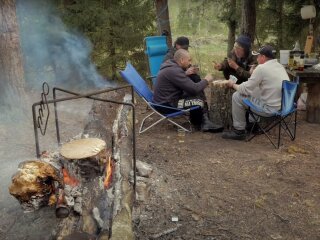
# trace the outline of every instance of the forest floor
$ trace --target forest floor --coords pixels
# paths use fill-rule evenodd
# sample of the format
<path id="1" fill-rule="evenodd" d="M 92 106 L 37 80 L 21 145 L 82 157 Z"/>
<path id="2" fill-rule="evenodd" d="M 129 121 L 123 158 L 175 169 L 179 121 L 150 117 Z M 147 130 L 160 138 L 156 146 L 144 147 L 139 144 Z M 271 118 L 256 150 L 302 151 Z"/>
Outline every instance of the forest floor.
<path id="1" fill-rule="evenodd" d="M 134 225 L 136 238 L 141 240 L 150 239 L 187 239 L 198 240 L 257 239 L 288 239 L 293 240 L 304 239 L 313 240 L 320 239 L 320 147 L 318 139 L 320 135 L 320 124 L 312 124 L 305 121 L 305 112 L 298 112 L 297 138 L 292 143 L 288 138 L 284 138 L 283 144 L 279 149 L 275 149 L 264 136 L 259 136 L 250 142 L 227 140 L 221 138 L 221 133 L 204 133 L 196 131 L 186 135 L 182 142 L 178 138 L 177 129 L 173 126 L 166 123 L 161 124 L 151 130 L 137 136 L 137 159 L 152 165 L 153 172 L 149 179 L 150 187 L 149 197 L 144 201 L 137 202 L 134 211 Z M 137 130 L 140 125 L 141 119 L 149 112 L 141 101 L 137 108 Z"/>

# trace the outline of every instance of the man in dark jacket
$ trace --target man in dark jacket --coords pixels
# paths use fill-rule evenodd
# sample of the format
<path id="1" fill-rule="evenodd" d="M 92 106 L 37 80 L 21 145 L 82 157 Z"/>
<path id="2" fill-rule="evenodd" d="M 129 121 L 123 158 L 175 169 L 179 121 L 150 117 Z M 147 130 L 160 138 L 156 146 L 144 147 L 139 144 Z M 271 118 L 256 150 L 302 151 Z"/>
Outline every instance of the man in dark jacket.
<path id="1" fill-rule="evenodd" d="M 174 57 L 175 52 L 180 49 L 184 49 L 188 51 L 189 47 L 189 40 L 188 38 L 184 36 L 181 36 L 176 39 L 176 40 L 173 47 L 169 49 L 165 57 L 164 58 L 163 62 L 165 62 L 168 60 L 172 60 Z M 201 77 L 199 75 L 199 68 L 195 66 L 190 66 L 186 69 L 186 73 L 192 81 L 197 82 L 201 81 Z M 204 93 L 202 93 L 203 97 L 205 97 Z"/>
<path id="2" fill-rule="evenodd" d="M 251 55 L 251 39 L 247 36 L 241 35 L 236 39 L 233 50 L 229 53 L 227 58 L 221 63 L 214 64 L 214 68 L 220 71 L 222 71 L 226 79 L 229 79 L 229 76 L 232 75 L 236 76 L 239 84 L 248 80 L 254 68 L 257 64 L 256 57 Z"/>
<path id="3" fill-rule="evenodd" d="M 201 125 L 202 131 L 221 132 L 223 127 L 214 124 L 209 120 L 205 100 L 200 96 L 203 91 L 213 79 L 211 75 L 207 75 L 204 79 L 196 83 L 190 80 L 186 73 L 186 69 L 191 65 L 191 58 L 189 52 L 183 49 L 178 49 L 174 55 L 174 59 L 166 61 L 161 65 L 154 88 L 153 102 L 156 103 L 168 106 L 182 108 L 186 109 L 195 106 L 200 106 L 200 109 L 191 111 L 190 116 L 191 122 L 195 125 Z M 157 109 L 163 113 L 169 113 L 167 109 L 159 108 Z"/>

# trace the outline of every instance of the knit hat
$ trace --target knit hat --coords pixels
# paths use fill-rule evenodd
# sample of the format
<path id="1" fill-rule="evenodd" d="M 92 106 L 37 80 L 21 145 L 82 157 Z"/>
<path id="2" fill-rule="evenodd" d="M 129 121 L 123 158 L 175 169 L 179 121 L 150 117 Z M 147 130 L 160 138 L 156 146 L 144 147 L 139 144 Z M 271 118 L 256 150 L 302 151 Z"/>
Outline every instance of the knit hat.
<path id="1" fill-rule="evenodd" d="M 247 51 L 249 51 L 251 48 L 251 40 L 248 36 L 242 35 L 241 35 L 234 41 L 237 43 L 243 48 Z"/>
<path id="2" fill-rule="evenodd" d="M 269 45 L 266 45 L 262 47 L 257 51 L 252 51 L 252 55 L 258 55 L 260 54 L 265 56 L 271 59 L 274 59 L 275 57 L 275 52 L 276 52 L 273 47 Z"/>
<path id="3" fill-rule="evenodd" d="M 187 37 L 181 36 L 182 37 L 178 37 L 175 42 L 175 44 L 178 44 L 179 45 L 184 49 L 188 50 L 189 44 L 189 39 Z"/>

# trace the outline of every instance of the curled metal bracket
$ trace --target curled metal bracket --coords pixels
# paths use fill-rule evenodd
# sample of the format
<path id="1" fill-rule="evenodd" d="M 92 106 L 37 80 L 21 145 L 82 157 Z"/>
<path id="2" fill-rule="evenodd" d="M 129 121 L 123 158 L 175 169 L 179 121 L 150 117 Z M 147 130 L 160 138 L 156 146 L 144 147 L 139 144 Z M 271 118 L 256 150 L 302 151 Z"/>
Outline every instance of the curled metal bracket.
<path id="1" fill-rule="evenodd" d="M 41 101 L 40 108 L 39 106 L 38 112 L 37 123 L 37 127 L 39 128 L 42 135 L 45 135 L 47 129 L 47 125 L 50 113 L 48 104 L 47 100 L 47 96 L 49 93 L 49 86 L 45 81 L 42 86 Z M 45 124 L 43 120 L 43 119 L 45 119 Z"/>

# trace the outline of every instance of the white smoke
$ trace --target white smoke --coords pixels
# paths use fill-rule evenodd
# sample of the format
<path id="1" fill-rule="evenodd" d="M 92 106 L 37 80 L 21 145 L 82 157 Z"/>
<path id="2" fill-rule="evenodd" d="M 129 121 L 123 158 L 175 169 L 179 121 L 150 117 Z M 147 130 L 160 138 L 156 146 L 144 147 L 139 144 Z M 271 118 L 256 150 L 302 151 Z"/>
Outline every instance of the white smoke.
<path id="1" fill-rule="evenodd" d="M 56 86 L 72 90 L 83 90 L 107 87 L 112 85 L 98 73 L 95 66 L 90 60 L 90 55 L 92 51 L 92 45 L 89 40 L 79 33 L 67 28 L 60 18 L 54 6 L 50 5 L 48 1 L 36 0 L 17 0 L 17 14 L 19 22 L 20 32 L 20 38 L 24 60 L 25 78 L 28 87 L 39 88 L 45 80 L 52 86 Z"/>
<path id="2" fill-rule="evenodd" d="M 95 65 L 90 60 L 90 55 L 93 48 L 89 40 L 80 34 L 66 28 L 49 1 L 37 0 L 16 0 L 17 15 L 20 31 L 20 40 L 23 58 L 25 75 L 26 96 L 21 96 L 8 82 L 2 81 L 0 68 L 0 118 L 0 162 L 2 167 L 0 171 L 1 180 L 0 203 L 1 209 L 0 213 L 13 211 L 12 208 L 16 208 L 17 202 L 9 194 L 7 189 L 10 182 L 10 176 L 15 172 L 20 161 L 31 159 L 35 159 L 35 141 L 31 111 L 32 103 L 39 102 L 43 82 L 48 82 L 51 88 L 58 87 L 82 93 L 114 86 L 97 72 Z M 78 123 L 83 123 L 91 107 L 90 102 L 84 102 L 77 105 L 63 105 L 62 110 L 73 109 L 72 114 L 64 119 L 62 115 L 60 119 L 64 125 L 61 129 L 67 129 L 69 133 L 76 134 L 84 128 Z M 44 146 L 56 141 L 55 136 L 54 122 L 51 118 L 48 132 L 45 137 L 40 137 L 42 150 L 47 150 Z M 48 98 L 53 99 L 51 91 Z M 0 228 L 4 229 L 1 223 Z M 58 147 L 53 144 L 52 147 Z"/>

